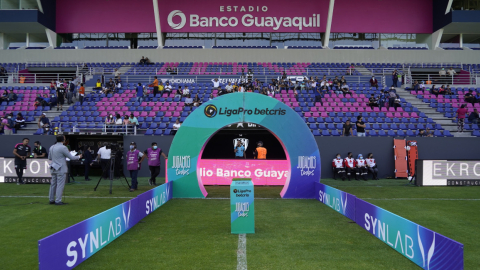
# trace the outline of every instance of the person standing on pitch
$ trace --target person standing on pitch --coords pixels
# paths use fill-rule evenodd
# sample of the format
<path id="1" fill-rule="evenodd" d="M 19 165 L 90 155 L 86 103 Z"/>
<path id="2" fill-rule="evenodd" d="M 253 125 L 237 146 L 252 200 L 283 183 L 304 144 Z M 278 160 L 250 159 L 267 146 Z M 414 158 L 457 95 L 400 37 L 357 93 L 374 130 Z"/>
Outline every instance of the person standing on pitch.
<path id="1" fill-rule="evenodd" d="M 34 154 L 34 158 L 43 159 L 43 158 L 47 158 L 47 153 L 45 148 L 41 146 L 41 145 L 40 141 L 35 141 L 34 145 L 35 147 L 33 151 Z"/>
<path id="2" fill-rule="evenodd" d="M 242 144 L 240 140 L 237 140 L 237 144 L 234 149 L 235 154 L 235 158 L 241 158 L 246 159 L 245 148 Z"/>
<path id="3" fill-rule="evenodd" d="M 257 147 L 255 151 L 254 152 L 254 158 L 257 159 L 266 159 L 267 151 L 267 149 L 263 147 L 263 143 L 264 142 L 260 141 L 258 142 L 257 143 Z"/>
<path id="4" fill-rule="evenodd" d="M 16 144 L 13 153 L 15 157 L 15 169 L 18 179 L 17 185 L 25 184 L 23 181 L 23 173 L 24 171 L 27 167 L 27 163 L 26 158 L 30 156 L 31 154 L 31 149 L 29 145 L 28 147 L 29 139 L 25 137 L 22 141 L 22 143 Z"/>
<path id="5" fill-rule="evenodd" d="M 50 189 L 49 194 L 49 198 L 50 204 L 61 205 L 68 204 L 61 201 L 65 185 L 66 175 L 68 173 L 68 169 L 66 161 L 66 157 L 72 160 L 79 160 L 83 155 L 76 156 L 72 156 L 67 148 L 64 144 L 66 138 L 62 135 L 56 135 L 56 143 L 50 147 L 49 152 L 48 159 L 52 161 L 50 165 L 50 170 L 52 177 Z"/>
<path id="6" fill-rule="evenodd" d="M 138 189 L 138 182 L 137 180 L 138 172 L 141 168 L 141 163 L 143 160 L 144 154 L 138 150 L 136 148 L 136 144 L 137 143 L 133 142 L 130 145 L 130 152 L 129 150 L 126 156 L 127 164 L 127 170 L 129 171 L 131 179 L 131 187 L 130 192 L 132 192 Z"/>
<path id="7" fill-rule="evenodd" d="M 85 181 L 90 181 L 89 176 L 90 167 L 93 165 L 93 156 L 90 147 L 91 146 L 85 145 L 83 150 L 84 164 L 84 168 L 85 174 L 84 172 Z"/>
<path id="8" fill-rule="evenodd" d="M 151 178 L 149 180 L 149 184 L 152 185 L 156 186 L 156 178 L 159 174 L 161 169 L 160 155 L 162 155 L 165 159 L 169 158 L 163 153 L 162 149 L 158 148 L 157 144 L 156 142 L 152 142 L 152 147 L 144 151 L 145 156 L 148 160 L 149 169 L 151 174 Z"/>
<path id="9" fill-rule="evenodd" d="M 107 144 L 106 142 L 102 145 L 104 146 L 100 148 L 97 154 L 100 161 L 100 163 L 102 170 L 102 177 L 105 179 L 110 178 L 110 174 L 111 156 L 111 149 L 107 149 L 108 142 Z"/>

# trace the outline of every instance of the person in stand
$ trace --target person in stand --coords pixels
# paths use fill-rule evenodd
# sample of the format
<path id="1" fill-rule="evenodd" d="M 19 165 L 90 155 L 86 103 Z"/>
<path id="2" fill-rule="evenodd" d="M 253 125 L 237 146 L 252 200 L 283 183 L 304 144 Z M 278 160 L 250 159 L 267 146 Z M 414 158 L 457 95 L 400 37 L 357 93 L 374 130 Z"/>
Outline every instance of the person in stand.
<path id="1" fill-rule="evenodd" d="M 477 109 L 475 107 L 474 112 L 470 113 L 468 117 L 469 122 L 474 124 L 478 124 L 479 118 L 479 114 Z"/>
<path id="2" fill-rule="evenodd" d="M 343 127 L 343 131 L 341 136 L 343 136 L 348 137 L 353 135 L 352 126 L 350 122 L 350 120 L 347 120 Z"/>
<path id="3" fill-rule="evenodd" d="M 18 179 L 17 185 L 25 184 L 23 181 L 23 173 L 24 171 L 27 167 L 27 160 L 26 162 L 27 157 L 31 156 L 31 149 L 29 145 L 28 147 L 29 140 L 28 138 L 24 138 L 21 143 L 16 144 L 14 148 L 13 153 L 15 157 L 15 169 Z"/>
<path id="4" fill-rule="evenodd" d="M 15 129 L 18 130 L 21 128 L 27 127 L 26 126 L 25 120 L 23 116 L 20 112 L 16 114 L 18 115 L 17 116 L 15 120 Z"/>
<path id="5" fill-rule="evenodd" d="M 79 93 L 79 97 L 80 105 L 84 105 L 83 104 L 85 93 L 85 88 L 83 83 L 80 84 Z"/>
<path id="6" fill-rule="evenodd" d="M 345 174 L 344 161 L 339 153 L 337 153 L 336 158 L 332 160 L 332 165 L 334 172 L 334 180 L 336 180 L 336 176 L 337 174 L 341 176 L 343 182 L 345 179 Z"/>
<path id="7" fill-rule="evenodd" d="M 84 175 L 85 181 L 90 181 L 89 176 L 90 167 L 93 165 L 93 157 L 90 146 L 86 145 L 84 145 L 83 151 L 84 165 L 85 177 Z"/>
<path id="8" fill-rule="evenodd" d="M 69 105 L 73 103 L 73 99 L 75 88 L 75 84 L 71 81 L 69 80 L 67 83 L 67 102 Z"/>
<path id="9" fill-rule="evenodd" d="M 33 149 L 34 156 L 32 157 L 40 159 L 47 158 L 47 152 L 45 148 L 41 146 L 41 145 L 40 141 L 35 141 L 34 144 L 34 151 Z"/>
<path id="10" fill-rule="evenodd" d="M 136 88 L 136 101 L 140 103 L 142 103 L 144 94 L 144 88 L 140 82 L 139 82 Z"/>
<path id="11" fill-rule="evenodd" d="M 457 124 L 457 131 L 459 132 L 463 132 L 464 130 L 465 117 L 467 113 L 466 104 L 462 104 L 460 108 L 457 109 L 456 116 L 458 121 Z"/>
<path id="12" fill-rule="evenodd" d="M 14 114 L 10 113 L 5 116 L 6 117 L 2 120 L 1 124 L 2 122 L 1 126 L 3 127 L 4 134 L 7 135 L 13 135 L 13 130 L 15 126 L 13 119 L 12 120 L 13 115 Z"/>
<path id="13" fill-rule="evenodd" d="M 365 130 L 366 126 L 363 120 L 363 117 L 359 115 L 360 116 L 357 116 L 356 128 L 357 132 L 357 137 L 366 137 L 366 135 Z"/>
<path id="14" fill-rule="evenodd" d="M 64 89 L 63 84 L 59 84 L 59 86 L 57 88 L 57 98 L 59 106 L 57 106 L 57 111 L 59 111 L 59 110 L 63 111 L 63 105 L 65 101 L 65 93 L 66 95 L 65 88 Z"/>
<path id="15" fill-rule="evenodd" d="M 379 180 L 378 177 L 378 171 L 376 161 L 372 153 L 368 153 L 367 158 L 366 160 L 365 158 L 366 163 L 367 171 L 371 173 L 372 175 L 372 180 Z"/>
<path id="16" fill-rule="evenodd" d="M 155 77 L 154 75 L 154 80 L 151 85 L 153 88 L 153 92 L 155 98 L 157 94 L 158 94 L 159 90 L 159 82 L 156 75 Z"/>
<path id="17" fill-rule="evenodd" d="M 157 186 L 156 185 L 156 177 L 160 174 L 161 168 L 161 166 L 160 155 L 164 157 L 164 159 L 168 159 L 168 158 L 164 153 L 160 147 L 159 149 L 156 142 L 152 142 L 151 147 L 144 151 L 145 156 L 148 160 L 148 164 L 151 176 L 149 180 L 149 185 Z"/>
<path id="18" fill-rule="evenodd" d="M 370 83 L 371 87 L 376 87 L 377 91 L 378 89 L 378 81 L 373 75 L 371 79 L 370 78 Z"/>
<path id="19" fill-rule="evenodd" d="M 175 135 L 180 127 L 181 127 L 181 123 L 180 123 L 179 119 L 176 119 L 176 122 L 173 124 L 173 128 L 171 132 L 172 135 Z"/>
<path id="20" fill-rule="evenodd" d="M 137 143 L 133 142 L 130 145 L 130 149 L 126 155 L 127 166 L 127 170 L 129 171 L 131 179 L 131 187 L 130 192 L 132 192 L 138 189 L 138 182 L 137 180 L 138 172 L 141 168 L 141 162 L 142 162 L 144 158 L 144 154 L 138 150 L 136 148 L 136 144 Z"/>
<path id="21" fill-rule="evenodd" d="M 170 94 L 172 91 L 172 86 L 168 83 L 170 82 L 166 82 L 166 84 L 164 88 L 164 93 L 166 93 Z"/>
<path id="22" fill-rule="evenodd" d="M 396 87 L 398 87 L 398 76 L 399 74 L 397 70 L 395 69 L 392 73 L 393 86 Z"/>
<path id="23" fill-rule="evenodd" d="M 378 100 L 379 99 L 375 98 L 374 94 L 371 94 L 371 98 L 370 96 L 368 106 L 370 106 L 373 111 L 373 107 L 378 107 Z"/>
<path id="24" fill-rule="evenodd" d="M 109 178 L 110 174 L 111 153 L 111 149 L 107 149 L 107 144 L 109 144 L 105 142 L 102 147 L 98 150 L 97 156 L 100 161 L 100 163 L 102 170 L 102 178 Z"/>
<path id="25" fill-rule="evenodd" d="M 473 90 L 470 89 L 467 93 L 465 93 L 464 97 L 464 101 L 467 102 L 474 104 L 475 102 L 475 97 L 473 95 Z"/>
<path id="26" fill-rule="evenodd" d="M 50 170 L 52 177 L 51 184 L 49 192 L 49 198 L 50 204 L 60 205 L 64 205 L 68 203 L 62 202 L 62 197 L 64 189 L 65 183 L 66 174 L 68 173 L 68 169 L 66 161 L 66 157 L 72 160 L 79 160 L 83 155 L 76 156 L 72 156 L 67 148 L 64 144 L 66 138 L 62 135 L 56 135 L 56 144 L 52 145 L 49 150 L 48 159 L 52 161 L 50 165 Z"/>
<path id="27" fill-rule="evenodd" d="M 344 163 L 346 168 L 346 172 L 348 180 L 351 181 L 351 174 L 353 173 L 355 176 L 355 180 L 358 180 L 356 174 L 355 175 L 356 162 L 353 156 L 352 152 L 348 152 L 348 156 L 345 158 Z"/>
<path id="28" fill-rule="evenodd" d="M 38 123 L 38 127 L 43 129 L 43 134 L 47 134 L 48 135 L 50 131 L 50 124 L 49 120 L 46 116 L 46 113 L 42 113 L 41 117 L 39 119 Z"/>
<path id="29" fill-rule="evenodd" d="M 246 157 L 245 148 L 240 140 L 237 140 L 237 144 L 234 148 L 235 158 L 240 158 L 245 159 Z"/>
<path id="30" fill-rule="evenodd" d="M 101 83 L 100 79 L 97 79 L 97 81 L 94 88 L 92 89 L 95 90 L 102 90 L 103 88 L 102 81 Z"/>
<path id="31" fill-rule="evenodd" d="M 115 127 L 114 124 L 115 124 L 115 120 L 113 116 L 113 113 L 110 113 L 105 119 L 105 128 L 106 132 L 113 132 Z"/>
<path id="32" fill-rule="evenodd" d="M 254 158 L 257 159 L 266 159 L 267 151 L 267 149 L 263 147 L 263 143 L 264 142 L 260 141 L 257 143 L 257 147 L 254 152 Z"/>
<path id="33" fill-rule="evenodd" d="M 360 154 L 357 156 L 356 163 L 356 177 L 358 181 L 359 176 L 361 176 L 365 182 L 366 180 L 367 182 L 367 167 L 365 159 L 364 159 L 362 154 Z"/>

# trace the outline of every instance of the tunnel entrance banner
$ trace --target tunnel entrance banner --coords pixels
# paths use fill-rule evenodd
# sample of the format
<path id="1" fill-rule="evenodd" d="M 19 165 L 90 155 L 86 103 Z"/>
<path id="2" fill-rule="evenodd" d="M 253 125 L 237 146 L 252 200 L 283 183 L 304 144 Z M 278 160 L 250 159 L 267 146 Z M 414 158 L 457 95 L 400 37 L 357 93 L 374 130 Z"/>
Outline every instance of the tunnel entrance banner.
<path id="1" fill-rule="evenodd" d="M 288 168 L 284 169 L 289 171 L 284 187 L 280 194 L 282 198 L 315 198 L 314 182 L 319 182 L 320 176 L 320 152 L 312 134 L 304 120 L 299 114 L 282 102 L 270 97 L 254 93 L 234 93 L 221 96 L 203 104 L 190 114 L 176 134 L 169 151 L 168 168 L 167 172 L 169 181 L 173 181 L 173 198 L 199 198 L 206 197 L 207 193 L 201 180 L 197 175 L 199 167 L 199 156 L 207 142 L 217 131 L 230 124 L 247 122 L 261 125 L 275 135 L 282 145 L 286 154 Z M 264 145 L 267 150 L 267 161 L 268 159 L 268 141 L 263 141 Z M 233 151 L 233 147 L 227 150 L 219 149 L 219 151 Z"/>

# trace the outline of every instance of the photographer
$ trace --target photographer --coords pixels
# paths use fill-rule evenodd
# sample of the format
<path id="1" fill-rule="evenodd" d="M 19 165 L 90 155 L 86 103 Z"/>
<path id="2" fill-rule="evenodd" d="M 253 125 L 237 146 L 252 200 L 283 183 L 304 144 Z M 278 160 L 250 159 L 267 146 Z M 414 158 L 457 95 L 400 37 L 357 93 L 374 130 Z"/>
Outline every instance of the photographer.
<path id="1" fill-rule="evenodd" d="M 103 178 L 109 178 L 110 173 L 111 153 L 111 147 L 108 143 L 104 142 L 103 147 L 99 149 L 97 156 L 100 161 L 100 164 L 103 172 L 102 177 Z"/>

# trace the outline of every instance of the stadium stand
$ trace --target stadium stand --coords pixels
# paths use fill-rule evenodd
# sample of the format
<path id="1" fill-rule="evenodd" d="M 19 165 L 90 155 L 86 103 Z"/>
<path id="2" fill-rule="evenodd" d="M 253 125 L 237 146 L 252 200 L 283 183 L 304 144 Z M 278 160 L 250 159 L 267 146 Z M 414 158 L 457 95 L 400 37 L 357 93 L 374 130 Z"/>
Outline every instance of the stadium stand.
<path id="1" fill-rule="evenodd" d="M 167 49 L 202 49 L 205 47 L 201 46 L 165 46 L 162 48 Z"/>
<path id="2" fill-rule="evenodd" d="M 388 50 L 428 50 L 428 48 L 424 47 L 388 47 Z"/>
<path id="3" fill-rule="evenodd" d="M 287 49 L 324 49 L 320 46 L 286 46 Z"/>
<path id="4" fill-rule="evenodd" d="M 276 49 L 279 47 L 277 46 L 212 46 L 212 49 Z"/>

